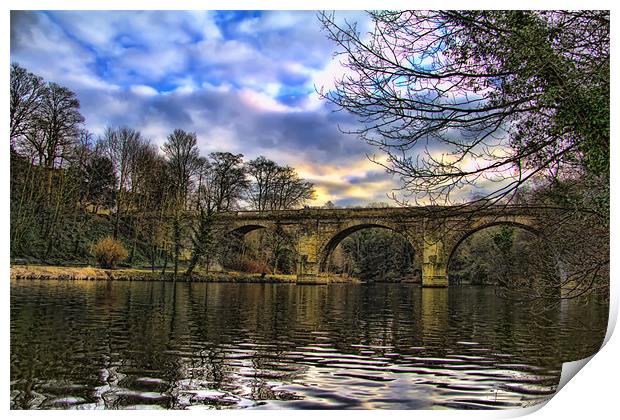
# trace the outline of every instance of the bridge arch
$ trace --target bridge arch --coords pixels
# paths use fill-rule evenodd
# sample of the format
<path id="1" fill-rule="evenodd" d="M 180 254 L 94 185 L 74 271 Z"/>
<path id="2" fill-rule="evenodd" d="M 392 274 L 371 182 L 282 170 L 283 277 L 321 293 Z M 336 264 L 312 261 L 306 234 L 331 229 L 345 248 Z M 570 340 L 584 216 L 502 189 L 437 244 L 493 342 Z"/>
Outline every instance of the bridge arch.
<path id="1" fill-rule="evenodd" d="M 539 237 L 541 237 L 540 233 L 532 224 L 508 220 L 499 220 L 490 222 L 480 223 L 472 227 L 454 241 L 449 248 L 450 249 L 446 263 L 449 266 L 458 248 L 463 242 L 474 234 L 491 227 L 498 226 L 509 226 L 519 228 L 529 232 Z"/>
<path id="2" fill-rule="evenodd" d="M 261 229 L 267 229 L 271 227 L 266 224 L 257 224 L 252 223 L 248 224 L 244 224 L 233 228 L 234 229 L 227 230 L 224 236 L 237 235 L 243 236 L 253 231 Z"/>
<path id="3" fill-rule="evenodd" d="M 332 234 L 320 249 L 318 253 L 319 257 L 319 272 L 324 273 L 328 271 L 328 265 L 330 256 L 339 244 L 347 237 L 359 231 L 366 229 L 377 228 L 390 230 L 399 234 L 411 247 L 416 255 L 419 251 L 418 247 L 401 227 L 395 225 L 384 221 L 378 222 L 354 222 L 349 224 L 345 227 L 339 229 L 336 233 Z"/>
<path id="4" fill-rule="evenodd" d="M 226 238 L 235 237 L 239 239 L 252 232 L 263 229 L 276 233 L 286 240 L 293 250 L 296 248 L 296 240 L 293 233 L 289 231 L 289 229 L 284 228 L 278 223 L 256 223 L 252 222 L 239 225 L 225 231 L 223 237 Z"/>
<path id="5" fill-rule="evenodd" d="M 460 245 L 473 235 L 483 230 L 496 226 L 509 226 L 521 229 L 530 233 L 539 238 L 543 238 L 540 232 L 530 221 L 500 220 L 496 220 L 492 221 L 481 221 L 477 223 L 454 241 L 450 246 L 446 261 L 446 275 L 449 275 L 450 266 L 457 251 Z"/>
<path id="6" fill-rule="evenodd" d="M 268 264 L 273 263 L 276 268 L 278 263 L 285 254 L 292 253 L 293 262 L 297 260 L 297 241 L 294 233 L 288 227 L 276 222 L 266 221 L 251 221 L 226 228 L 222 233 L 220 246 L 223 246 L 223 260 L 230 257 L 234 258 L 244 252 L 244 245 L 247 235 L 257 231 L 261 231 L 267 235 L 267 242 L 261 243 L 274 253 L 274 260 L 265 260 Z M 258 247 L 260 249 L 265 250 L 265 248 Z"/>
<path id="7" fill-rule="evenodd" d="M 238 225 L 232 228 L 226 228 L 221 234 L 219 246 L 222 247 L 222 265 L 231 253 L 235 254 L 241 252 L 243 242 L 245 241 L 245 236 L 251 232 L 263 229 L 268 229 L 268 224 L 263 224 L 250 223 Z"/>

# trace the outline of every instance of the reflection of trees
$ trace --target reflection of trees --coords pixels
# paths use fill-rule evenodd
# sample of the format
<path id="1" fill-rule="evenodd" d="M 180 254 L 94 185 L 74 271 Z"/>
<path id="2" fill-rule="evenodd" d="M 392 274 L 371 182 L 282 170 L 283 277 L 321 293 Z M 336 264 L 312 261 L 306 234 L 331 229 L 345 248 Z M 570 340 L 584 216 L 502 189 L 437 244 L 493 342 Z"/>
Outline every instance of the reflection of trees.
<path id="1" fill-rule="evenodd" d="M 570 300 L 563 309 L 538 313 L 535 306 L 498 299 L 489 288 L 428 289 L 410 285 L 341 285 L 319 286 L 125 282 L 59 284 L 59 288 L 27 286 L 12 295 L 11 322 L 11 380 L 20 380 L 11 385 L 13 407 L 30 407 L 44 403 L 40 396 L 79 395 L 88 402 L 118 407 L 145 402 L 177 409 L 196 402 L 219 406 L 235 404 L 243 398 L 252 400 L 300 398 L 286 390 L 286 385 L 302 381 L 319 365 L 333 370 L 325 360 L 361 356 L 361 362 L 380 357 L 392 364 L 407 367 L 423 367 L 431 363 L 441 366 L 449 362 L 426 360 L 430 358 L 451 358 L 455 355 L 482 357 L 480 370 L 498 363 L 558 369 L 560 361 L 585 357 L 597 349 L 603 338 L 607 316 L 603 306 L 581 306 Z M 200 399 L 196 391 L 216 390 L 221 396 Z M 68 391 L 65 384 L 81 384 L 86 386 L 83 391 Z M 323 361 L 310 356 L 326 353 Z M 141 395 L 147 392 L 153 394 L 148 398 Z"/>

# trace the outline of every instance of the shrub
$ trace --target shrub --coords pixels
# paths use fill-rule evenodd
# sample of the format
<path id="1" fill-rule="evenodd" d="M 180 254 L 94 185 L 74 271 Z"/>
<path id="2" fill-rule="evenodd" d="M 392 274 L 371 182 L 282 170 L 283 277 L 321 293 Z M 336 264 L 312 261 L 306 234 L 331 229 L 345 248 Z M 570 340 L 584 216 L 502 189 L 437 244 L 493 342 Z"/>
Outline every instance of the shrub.
<path id="1" fill-rule="evenodd" d="M 240 256 L 235 258 L 227 264 L 226 263 L 227 268 L 232 269 L 238 271 L 250 273 L 271 273 L 271 270 L 269 266 L 263 262 L 255 260 L 245 257 Z"/>
<path id="2" fill-rule="evenodd" d="M 127 258 L 128 252 L 120 241 L 110 236 L 104 238 L 94 245 L 92 249 L 93 254 L 97 260 L 101 268 L 108 269 L 114 268 L 117 263 Z"/>

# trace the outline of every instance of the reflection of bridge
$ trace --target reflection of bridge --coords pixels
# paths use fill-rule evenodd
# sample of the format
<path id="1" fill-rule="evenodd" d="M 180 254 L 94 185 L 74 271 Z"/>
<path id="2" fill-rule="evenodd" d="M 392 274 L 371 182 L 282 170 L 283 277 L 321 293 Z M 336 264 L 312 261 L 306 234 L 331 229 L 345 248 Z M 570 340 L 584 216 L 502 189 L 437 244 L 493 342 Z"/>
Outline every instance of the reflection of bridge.
<path id="1" fill-rule="evenodd" d="M 546 217 L 543 209 L 516 207 L 490 207 L 473 211 L 470 206 L 454 207 L 365 208 L 355 209 L 309 209 L 278 211 L 241 211 L 221 214 L 218 220 L 219 226 L 226 231 L 244 234 L 254 230 L 263 228 L 276 230 L 289 237 L 295 245 L 299 258 L 297 270 L 298 282 L 315 281 L 326 274 L 329 255 L 345 237 L 359 230 L 374 227 L 388 228 L 401 234 L 411 243 L 415 251 L 417 261 L 422 268 L 422 282 L 424 286 L 444 287 L 448 285 L 448 264 L 457 246 L 467 237 L 476 231 L 497 224 L 515 225 L 537 233 Z"/>

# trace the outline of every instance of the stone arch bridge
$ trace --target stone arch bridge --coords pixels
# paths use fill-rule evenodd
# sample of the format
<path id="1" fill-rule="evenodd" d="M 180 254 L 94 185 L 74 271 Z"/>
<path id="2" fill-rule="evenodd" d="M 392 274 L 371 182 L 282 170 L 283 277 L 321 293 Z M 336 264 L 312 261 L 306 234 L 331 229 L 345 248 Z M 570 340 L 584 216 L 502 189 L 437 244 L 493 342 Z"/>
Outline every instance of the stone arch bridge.
<path id="1" fill-rule="evenodd" d="M 474 208 L 469 206 L 439 207 L 422 207 L 335 209 L 316 209 L 308 208 L 297 210 L 269 211 L 239 211 L 220 214 L 217 220 L 218 230 L 225 234 L 236 233 L 242 235 L 261 228 L 276 230 L 288 237 L 295 246 L 298 257 L 297 272 L 297 282 L 316 282 L 327 275 L 327 262 L 330 254 L 343 239 L 354 232 L 367 228 L 378 227 L 390 229 L 403 235 L 412 244 L 417 262 L 422 269 L 422 285 L 432 287 L 446 287 L 448 283 L 448 264 L 458 245 L 471 234 L 487 227 L 500 224 L 517 226 L 541 235 L 542 224 L 548 219 L 549 210 L 542 208 L 502 206 L 498 207 Z"/>

